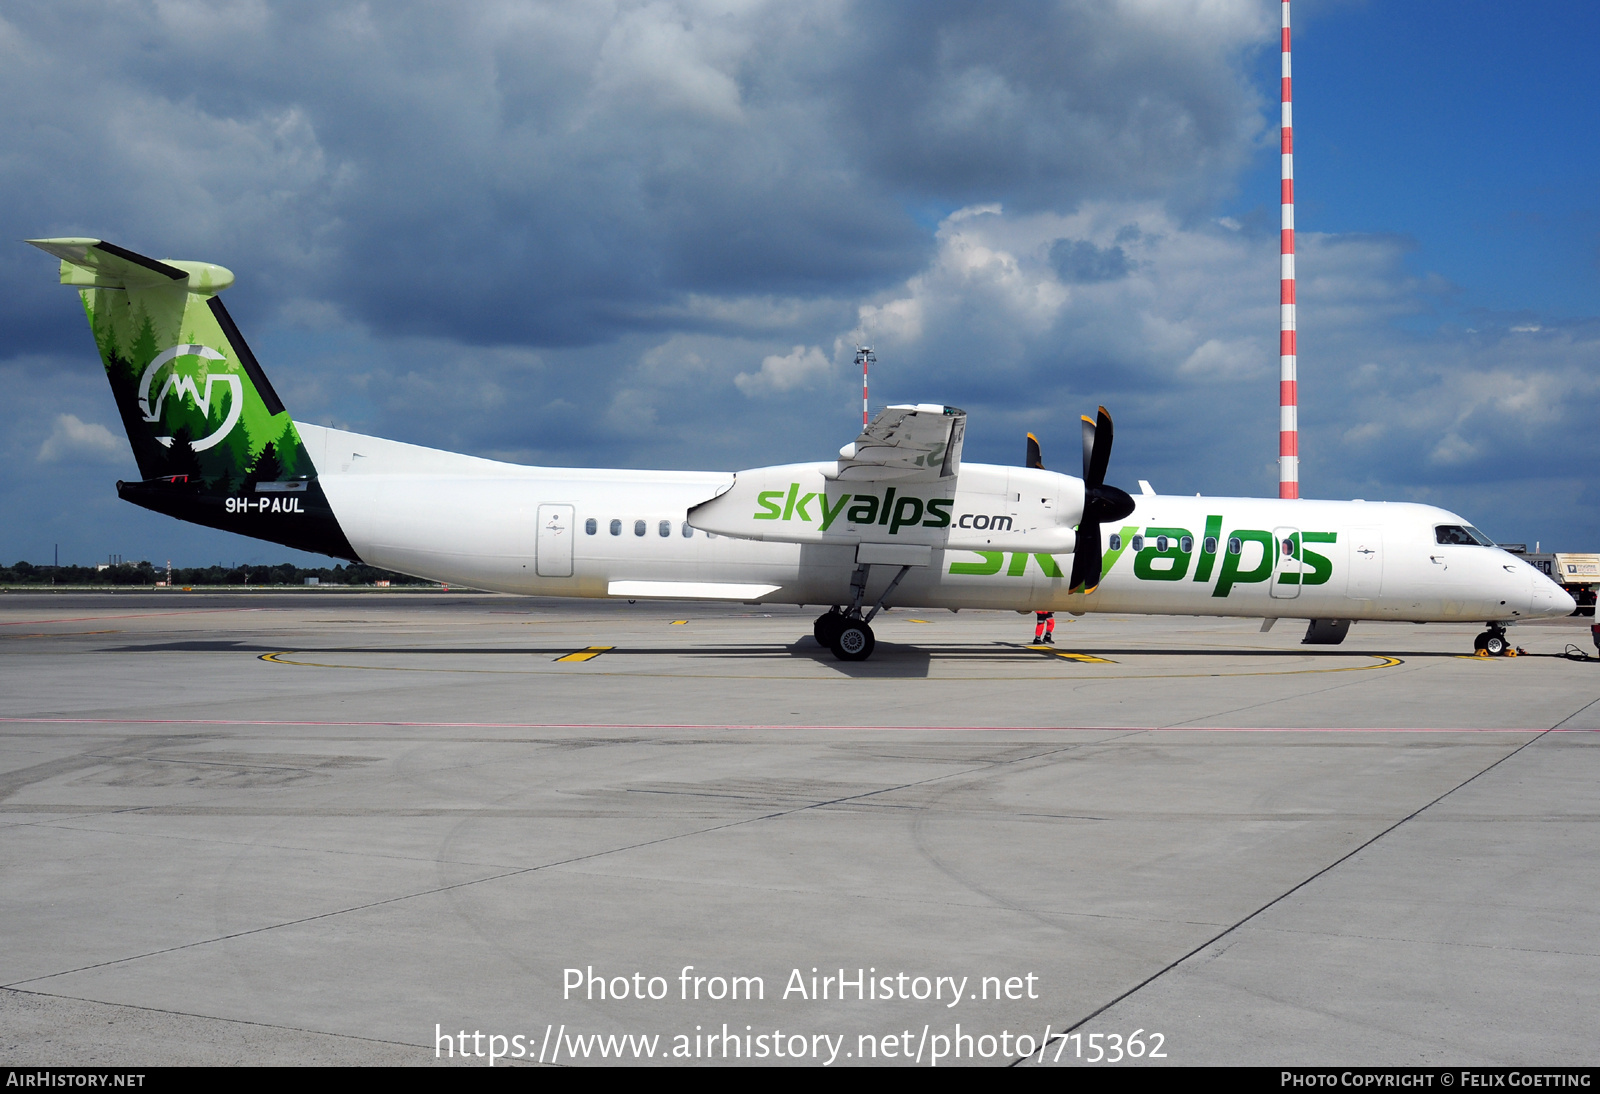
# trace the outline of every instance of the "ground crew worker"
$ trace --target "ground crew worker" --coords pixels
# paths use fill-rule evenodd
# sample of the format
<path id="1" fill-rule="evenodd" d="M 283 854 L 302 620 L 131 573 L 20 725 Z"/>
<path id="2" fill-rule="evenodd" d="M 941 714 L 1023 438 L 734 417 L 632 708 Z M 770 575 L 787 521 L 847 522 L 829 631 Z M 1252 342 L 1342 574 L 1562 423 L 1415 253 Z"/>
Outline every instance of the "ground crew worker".
<path id="1" fill-rule="evenodd" d="M 1035 644 L 1054 644 L 1053 637 L 1053 632 L 1055 624 L 1053 611 L 1037 611 L 1036 616 L 1036 623 Z M 1600 633 L 1597 633 L 1596 642 L 1600 647 Z"/>
<path id="2" fill-rule="evenodd" d="M 1592 640 L 1597 650 L 1597 655 L 1600 655 L 1600 622 L 1590 626 Z"/>

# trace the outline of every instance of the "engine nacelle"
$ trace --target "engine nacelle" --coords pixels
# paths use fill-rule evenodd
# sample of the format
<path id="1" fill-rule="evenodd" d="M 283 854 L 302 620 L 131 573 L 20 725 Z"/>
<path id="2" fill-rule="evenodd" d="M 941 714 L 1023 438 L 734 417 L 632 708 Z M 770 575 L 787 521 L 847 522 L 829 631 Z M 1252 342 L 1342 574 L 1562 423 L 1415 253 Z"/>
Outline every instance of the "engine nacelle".
<path id="1" fill-rule="evenodd" d="M 759 468 L 738 472 L 732 485 L 717 497 L 690 510 L 688 520 L 692 526 L 716 534 L 759 540 L 823 544 L 898 543 L 924 545 L 937 549 L 1018 551 L 1055 554 L 1072 553 L 1077 542 L 1074 527 L 1082 516 L 1084 493 L 1082 480 L 1043 470 L 966 463 L 957 475 L 937 482 L 849 481 L 837 479 L 834 463 L 812 463 Z"/>

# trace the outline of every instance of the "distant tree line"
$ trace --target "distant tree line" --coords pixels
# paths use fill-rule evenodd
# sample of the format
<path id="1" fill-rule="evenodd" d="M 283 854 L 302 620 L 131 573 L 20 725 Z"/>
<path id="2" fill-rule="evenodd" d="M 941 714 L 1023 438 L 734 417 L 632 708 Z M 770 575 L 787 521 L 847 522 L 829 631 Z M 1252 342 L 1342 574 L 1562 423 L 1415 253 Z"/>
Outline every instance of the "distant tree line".
<path id="1" fill-rule="evenodd" d="M 336 565 L 331 567 L 305 568 L 283 563 L 274 566 L 204 567 L 174 567 L 171 572 L 173 586 L 275 586 L 304 585 L 307 578 L 317 578 L 319 584 L 353 586 L 387 581 L 393 586 L 422 586 L 436 583 L 360 564 Z M 91 566 L 67 565 L 63 566 L 39 565 L 19 561 L 10 566 L 0 566 L 0 585 L 88 585 L 151 586 L 167 577 L 166 566 L 157 566 L 148 561 L 121 563 L 101 569 Z"/>

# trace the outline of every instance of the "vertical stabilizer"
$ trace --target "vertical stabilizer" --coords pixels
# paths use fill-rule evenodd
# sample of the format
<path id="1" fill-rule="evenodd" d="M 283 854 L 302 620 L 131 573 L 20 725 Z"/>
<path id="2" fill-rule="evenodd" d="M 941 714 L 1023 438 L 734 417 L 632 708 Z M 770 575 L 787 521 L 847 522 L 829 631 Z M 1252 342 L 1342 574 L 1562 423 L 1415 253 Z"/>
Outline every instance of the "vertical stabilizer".
<path id="1" fill-rule="evenodd" d="M 190 521 L 337 557 L 356 558 L 316 483 L 317 472 L 293 422 L 217 295 L 234 282 L 231 272 L 215 264 L 151 259 L 100 240 L 72 238 L 27 241 L 61 260 L 61 283 L 78 289 L 143 481 L 118 484 L 119 495 L 135 504 Z"/>

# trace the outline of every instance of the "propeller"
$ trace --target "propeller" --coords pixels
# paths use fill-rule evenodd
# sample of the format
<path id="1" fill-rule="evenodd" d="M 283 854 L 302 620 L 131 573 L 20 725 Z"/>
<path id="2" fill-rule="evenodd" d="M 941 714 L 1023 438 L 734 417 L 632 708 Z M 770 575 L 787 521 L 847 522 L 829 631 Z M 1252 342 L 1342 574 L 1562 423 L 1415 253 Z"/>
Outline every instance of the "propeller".
<path id="1" fill-rule="evenodd" d="M 1083 478 L 1085 490 L 1084 508 L 1078 529 L 1069 588 L 1069 592 L 1092 593 L 1100 582 L 1102 568 L 1101 523 L 1120 520 L 1133 512 L 1136 503 L 1127 493 L 1104 482 L 1111 452 L 1114 432 L 1111 417 L 1103 406 L 1098 408 L 1097 421 L 1083 415 Z"/>

